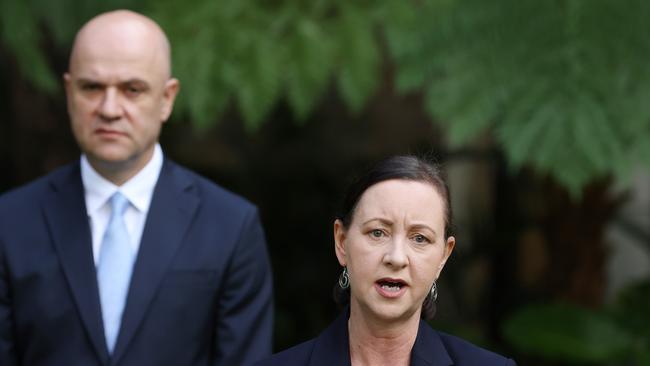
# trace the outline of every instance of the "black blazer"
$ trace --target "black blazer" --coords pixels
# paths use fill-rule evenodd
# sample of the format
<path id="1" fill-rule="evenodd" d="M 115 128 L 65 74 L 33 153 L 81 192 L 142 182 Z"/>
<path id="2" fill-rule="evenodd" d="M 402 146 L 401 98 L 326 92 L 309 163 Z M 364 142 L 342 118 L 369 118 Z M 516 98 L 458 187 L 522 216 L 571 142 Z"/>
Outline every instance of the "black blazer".
<path id="1" fill-rule="evenodd" d="M 229 366 L 250 364 L 270 354 L 272 326 L 272 280 L 264 236 L 255 206 L 172 162 L 165 160 L 152 199 L 133 273 L 119 337 L 112 358 L 106 349 L 91 241 L 79 163 L 72 164 L 0 197 L 0 365 L 58 366 L 69 365 L 98 366 L 222 365 Z"/>
<path id="2" fill-rule="evenodd" d="M 411 354 L 411 366 L 446 366 L 450 365 L 463 366 L 515 366 L 514 361 L 478 347 L 462 339 L 433 330 L 426 322 L 420 321 L 418 332 Z M 274 355 L 269 359 L 259 362 L 254 366 L 347 366 L 351 365 L 349 350 L 348 321 L 349 311 L 344 311 L 331 325 L 316 338 Z"/>

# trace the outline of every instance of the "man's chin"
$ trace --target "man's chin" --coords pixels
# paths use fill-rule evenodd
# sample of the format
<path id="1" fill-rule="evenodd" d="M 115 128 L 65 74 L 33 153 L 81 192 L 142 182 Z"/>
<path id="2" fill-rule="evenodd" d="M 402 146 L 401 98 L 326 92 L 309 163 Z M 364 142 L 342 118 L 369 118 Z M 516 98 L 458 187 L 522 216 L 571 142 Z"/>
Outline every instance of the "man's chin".
<path id="1" fill-rule="evenodd" d="M 117 150 L 111 149 L 113 150 L 107 150 L 87 152 L 86 155 L 91 165 L 96 166 L 101 166 L 102 169 L 119 170 L 133 164 L 134 160 L 136 160 L 132 155 L 127 153 L 124 151 Z"/>
<path id="2" fill-rule="evenodd" d="M 127 164 L 130 160 L 134 160 L 128 155 L 120 152 L 105 152 L 99 153 L 87 154 L 89 160 L 103 165 L 115 165 L 117 166 Z"/>

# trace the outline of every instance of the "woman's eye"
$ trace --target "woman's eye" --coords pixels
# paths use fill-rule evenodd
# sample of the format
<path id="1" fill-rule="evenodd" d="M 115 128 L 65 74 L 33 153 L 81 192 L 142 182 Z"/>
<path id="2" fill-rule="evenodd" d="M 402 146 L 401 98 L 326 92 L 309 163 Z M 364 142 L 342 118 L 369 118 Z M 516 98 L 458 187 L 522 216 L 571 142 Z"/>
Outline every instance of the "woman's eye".
<path id="1" fill-rule="evenodd" d="M 430 241 L 428 238 L 423 235 L 419 234 L 418 234 L 414 236 L 413 239 L 416 243 L 429 243 Z"/>
<path id="2" fill-rule="evenodd" d="M 378 229 L 374 229 L 376 230 L 372 230 L 370 234 L 371 234 L 371 236 L 375 238 L 379 238 L 383 237 L 384 234 L 382 230 Z"/>

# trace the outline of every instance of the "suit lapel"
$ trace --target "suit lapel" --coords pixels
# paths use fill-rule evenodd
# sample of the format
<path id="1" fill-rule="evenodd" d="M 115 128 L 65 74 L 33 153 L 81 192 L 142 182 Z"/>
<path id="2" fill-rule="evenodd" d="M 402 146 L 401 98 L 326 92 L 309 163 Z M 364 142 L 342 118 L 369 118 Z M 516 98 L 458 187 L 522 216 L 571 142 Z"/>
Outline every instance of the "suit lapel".
<path id="1" fill-rule="evenodd" d="M 51 181 L 53 190 L 45 199 L 43 205 L 44 212 L 63 271 L 69 285 L 82 321 L 98 356 L 102 363 L 106 364 L 108 359 L 103 332 L 103 328 L 92 249 L 92 242 L 85 203 L 84 194 L 79 165 L 75 164 L 54 176 Z"/>
<path id="2" fill-rule="evenodd" d="M 411 366 L 429 366 L 433 365 L 438 366 L 443 366 L 454 365 L 441 338 L 438 332 L 434 331 L 425 321 L 420 320 L 417 337 L 411 353 Z"/>
<path id="3" fill-rule="evenodd" d="M 333 365 L 348 366 L 351 364 L 349 349 L 348 320 L 349 316 L 349 307 L 347 307 L 330 326 L 319 335 L 315 342 L 313 351 L 309 362 L 309 366 L 329 366 Z"/>
<path id="4" fill-rule="evenodd" d="M 124 353 L 136 332 L 168 269 L 177 250 L 180 246 L 187 230 L 199 205 L 199 200 L 194 191 L 194 186 L 189 176 L 172 163 L 165 160 L 161 173 L 155 188 L 145 225 L 139 250 L 132 277 L 126 305 L 112 363 L 116 364 Z"/>

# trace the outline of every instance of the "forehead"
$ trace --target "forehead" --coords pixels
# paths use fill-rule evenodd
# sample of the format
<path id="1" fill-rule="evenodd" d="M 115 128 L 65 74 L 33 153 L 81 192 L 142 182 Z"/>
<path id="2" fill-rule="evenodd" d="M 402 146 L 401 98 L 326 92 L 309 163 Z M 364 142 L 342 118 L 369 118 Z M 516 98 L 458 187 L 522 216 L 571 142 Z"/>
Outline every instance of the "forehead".
<path id="1" fill-rule="evenodd" d="M 436 188 L 428 183 L 416 181 L 402 180 L 388 180 L 376 184 L 368 188 L 361 197 L 356 207 L 354 216 L 357 217 L 367 219 L 373 216 L 387 216 L 394 219 L 401 218 L 424 220 L 428 221 L 432 224 L 444 224 L 444 205 L 443 200 Z"/>
<path id="2" fill-rule="evenodd" d="M 123 80 L 137 78 L 152 81 L 163 76 L 165 64 L 164 53 L 154 34 L 142 25 L 131 23 L 127 23 L 119 27 L 112 25 L 95 25 L 83 30 L 76 39 L 70 62 L 70 72 L 73 76 L 105 80 Z"/>

